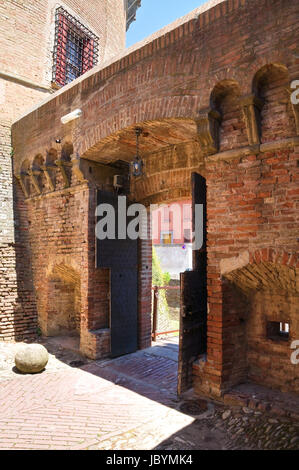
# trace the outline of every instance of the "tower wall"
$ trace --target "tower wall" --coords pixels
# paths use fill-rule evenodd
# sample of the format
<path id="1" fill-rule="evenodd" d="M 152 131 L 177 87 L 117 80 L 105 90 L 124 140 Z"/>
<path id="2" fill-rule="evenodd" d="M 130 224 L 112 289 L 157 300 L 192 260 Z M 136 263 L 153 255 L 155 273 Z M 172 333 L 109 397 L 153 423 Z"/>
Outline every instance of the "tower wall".
<path id="1" fill-rule="evenodd" d="M 33 334 L 36 329 L 33 312 L 23 312 L 21 297 L 26 298 L 32 296 L 32 287 L 29 282 L 30 272 L 26 270 L 26 261 L 22 270 L 18 270 L 18 262 L 16 253 L 27 240 L 18 240 L 17 227 L 24 222 L 15 219 L 14 209 L 17 199 L 13 193 L 12 168 L 11 123 L 31 106 L 41 101 L 55 91 L 52 83 L 53 50 L 55 33 L 55 10 L 61 6 L 99 38 L 98 64 L 109 59 L 124 49 L 125 45 L 126 17 L 126 0 L 88 0 L 65 0 L 61 3 L 54 0 L 36 0 L 24 2 L 13 0 L 6 0 L 0 4 L 0 46 L 1 50 L 0 65 L 0 339 L 17 339 Z"/>

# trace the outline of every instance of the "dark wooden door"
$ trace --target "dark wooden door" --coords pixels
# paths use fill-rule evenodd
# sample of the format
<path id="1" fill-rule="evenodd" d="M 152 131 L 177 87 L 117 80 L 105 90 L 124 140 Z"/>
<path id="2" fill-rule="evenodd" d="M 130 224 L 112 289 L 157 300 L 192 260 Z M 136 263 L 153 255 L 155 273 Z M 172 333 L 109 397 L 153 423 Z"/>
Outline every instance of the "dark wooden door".
<path id="1" fill-rule="evenodd" d="M 115 240 L 97 240 L 97 268 L 110 268 L 110 317 L 111 339 L 111 356 L 116 357 L 137 351 L 137 307 L 138 285 L 138 241 L 129 239 L 128 236 L 121 240 L 118 236 L 118 197 L 112 193 L 98 191 L 98 204 L 109 204 L 114 207 L 116 216 L 115 220 L 116 236 Z M 128 207 L 129 203 L 126 199 L 126 210 Z M 126 222 L 129 223 L 130 219 L 129 217 Z"/>
<path id="2" fill-rule="evenodd" d="M 193 231 L 202 229 L 202 247 L 193 252 L 193 270 L 182 273 L 180 277 L 181 298 L 180 319 L 179 356 L 178 371 L 178 395 L 192 387 L 192 365 L 199 355 L 206 353 L 207 335 L 207 265 L 206 242 L 206 182 L 204 178 L 198 174 L 192 173 L 192 179 Z M 196 204 L 201 204 L 203 209 L 202 227 L 195 226 L 195 210 Z"/>

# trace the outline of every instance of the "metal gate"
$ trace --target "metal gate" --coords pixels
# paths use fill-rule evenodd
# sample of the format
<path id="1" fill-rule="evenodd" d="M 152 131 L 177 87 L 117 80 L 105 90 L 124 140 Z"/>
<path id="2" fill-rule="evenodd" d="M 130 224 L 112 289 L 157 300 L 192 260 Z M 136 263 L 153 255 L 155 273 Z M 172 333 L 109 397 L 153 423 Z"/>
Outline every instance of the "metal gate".
<path id="1" fill-rule="evenodd" d="M 111 357 L 116 357 L 137 351 L 137 308 L 138 286 L 138 241 L 127 238 L 123 239 L 118 239 L 118 197 L 112 193 L 102 191 L 98 191 L 98 195 L 97 200 L 98 204 L 109 204 L 114 207 L 116 216 L 115 220 L 116 236 L 114 240 L 107 239 L 103 240 L 97 240 L 97 268 L 110 268 L 110 318 L 111 340 Z M 126 210 L 128 207 L 129 203 L 126 199 Z M 128 216 L 127 223 L 131 220 Z"/>
<path id="2" fill-rule="evenodd" d="M 207 267 L 206 240 L 206 182 L 204 178 L 198 174 L 192 173 L 193 233 L 195 229 L 195 204 L 203 204 L 203 244 L 201 249 L 193 252 L 193 270 L 182 273 L 180 278 L 181 296 L 180 323 L 179 353 L 178 372 L 178 395 L 192 387 L 192 364 L 197 359 L 200 354 L 206 353 L 207 335 Z"/>

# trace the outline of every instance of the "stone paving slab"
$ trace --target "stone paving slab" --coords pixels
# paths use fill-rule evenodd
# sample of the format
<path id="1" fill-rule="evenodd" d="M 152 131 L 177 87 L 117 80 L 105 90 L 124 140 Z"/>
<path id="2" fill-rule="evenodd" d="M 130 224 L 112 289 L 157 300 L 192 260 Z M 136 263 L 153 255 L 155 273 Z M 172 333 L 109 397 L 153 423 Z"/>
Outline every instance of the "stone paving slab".
<path id="1" fill-rule="evenodd" d="M 144 350 L 145 353 L 150 353 L 151 355 L 155 355 L 160 357 L 163 356 L 173 361 L 178 362 L 178 348 L 176 347 L 171 347 L 157 345 L 155 347 Z"/>

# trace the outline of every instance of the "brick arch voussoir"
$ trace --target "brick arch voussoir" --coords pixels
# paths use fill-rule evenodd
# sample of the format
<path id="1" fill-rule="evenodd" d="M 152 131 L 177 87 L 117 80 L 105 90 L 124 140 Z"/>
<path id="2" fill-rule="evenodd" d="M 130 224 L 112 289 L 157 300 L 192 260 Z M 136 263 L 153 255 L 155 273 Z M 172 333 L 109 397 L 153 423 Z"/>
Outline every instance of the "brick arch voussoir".
<path id="1" fill-rule="evenodd" d="M 221 261 L 221 277 L 224 282 L 228 281 L 239 287 L 246 294 L 251 295 L 252 292 L 256 292 L 260 290 L 266 290 L 278 293 L 286 293 L 290 295 L 299 295 L 298 283 L 299 273 L 299 257 L 298 253 L 281 250 L 277 250 L 270 248 L 260 248 L 260 249 L 244 252 L 240 254 L 237 258 L 225 259 Z"/>
<path id="2" fill-rule="evenodd" d="M 159 173 L 141 180 L 136 184 L 135 191 L 136 200 L 141 202 L 146 201 L 153 200 L 161 202 L 168 202 L 191 197 L 191 172 L 196 171 L 201 172 L 195 168 L 183 168 Z"/>
<path id="3" fill-rule="evenodd" d="M 146 101 L 136 99 L 133 104 L 129 97 L 127 102 L 122 105 L 121 109 L 113 107 L 113 113 L 92 126 L 83 133 L 78 132 L 74 139 L 74 147 L 82 158 L 91 150 L 96 149 L 97 144 L 104 139 L 106 139 L 123 131 L 155 122 L 160 122 L 172 120 L 174 126 L 177 121 L 182 120 L 197 120 L 198 112 L 200 105 L 200 97 L 183 95 L 179 96 L 175 95 L 164 96 L 162 99 L 159 95 L 159 90 L 155 90 L 156 96 L 152 96 Z"/>
<path id="4" fill-rule="evenodd" d="M 252 79 L 249 75 L 242 72 L 236 69 L 224 69 L 219 72 L 211 77 L 206 84 L 206 88 L 207 92 L 205 98 L 205 102 L 206 108 L 210 107 L 211 101 L 211 97 L 214 91 L 217 87 L 220 84 L 228 82 L 234 82 L 238 87 L 240 92 L 240 96 L 244 96 L 251 93 L 251 87 Z"/>
<path id="5" fill-rule="evenodd" d="M 299 254 L 295 252 L 290 252 L 282 250 L 277 250 L 270 248 L 264 248 L 249 252 L 249 264 L 271 263 L 278 265 L 287 266 L 291 268 L 299 268 Z"/>
<path id="6" fill-rule="evenodd" d="M 189 200 L 191 199 L 191 193 L 190 189 L 182 187 L 183 188 L 170 189 L 153 194 L 147 196 L 139 201 L 139 202 L 147 207 L 151 205 L 157 205 L 174 203 L 178 201 Z"/>

